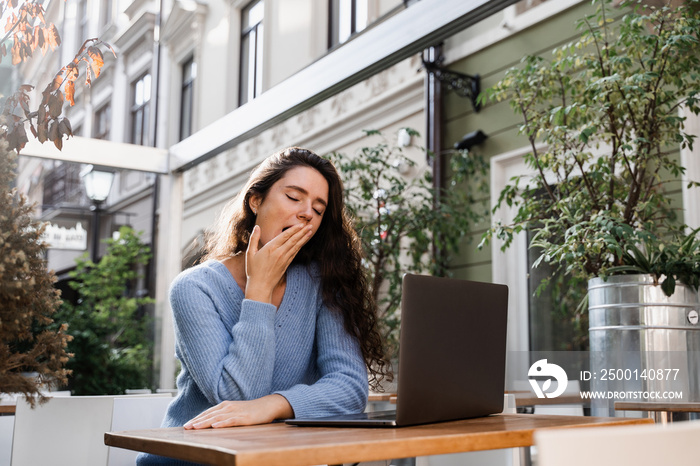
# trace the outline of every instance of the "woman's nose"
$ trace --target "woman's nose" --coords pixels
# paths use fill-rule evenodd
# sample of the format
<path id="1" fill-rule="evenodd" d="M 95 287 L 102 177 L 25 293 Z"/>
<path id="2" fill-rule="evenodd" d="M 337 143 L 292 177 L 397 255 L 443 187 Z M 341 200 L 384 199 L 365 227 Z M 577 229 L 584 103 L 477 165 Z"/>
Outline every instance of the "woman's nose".
<path id="1" fill-rule="evenodd" d="M 298 218 L 306 221 L 310 221 L 313 217 L 313 211 L 311 206 L 303 206 L 305 207 L 301 208 L 297 215 Z"/>

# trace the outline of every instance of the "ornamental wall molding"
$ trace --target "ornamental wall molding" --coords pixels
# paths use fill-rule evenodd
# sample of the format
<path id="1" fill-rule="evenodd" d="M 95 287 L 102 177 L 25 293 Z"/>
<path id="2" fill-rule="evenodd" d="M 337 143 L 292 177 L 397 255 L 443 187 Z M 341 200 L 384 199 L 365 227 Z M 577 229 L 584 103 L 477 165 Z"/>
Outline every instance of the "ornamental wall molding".
<path id="1" fill-rule="evenodd" d="M 387 125 L 423 108 L 423 74 L 419 70 L 416 57 L 412 57 L 379 74 L 378 78 L 360 83 L 321 103 L 240 144 L 185 172 L 184 183 L 185 218 L 199 211 L 221 203 L 232 196 L 241 186 L 231 181 L 247 173 L 269 154 L 288 146 L 299 145 L 324 153 L 341 147 L 351 140 L 362 136 L 361 129 L 381 129 L 377 124 L 377 116 L 383 116 L 382 121 Z M 223 199 L 212 194 L 214 188 L 221 185 L 227 185 L 223 191 Z M 346 134 L 351 127 L 355 134 Z M 210 169 L 213 164 L 216 168 Z"/>

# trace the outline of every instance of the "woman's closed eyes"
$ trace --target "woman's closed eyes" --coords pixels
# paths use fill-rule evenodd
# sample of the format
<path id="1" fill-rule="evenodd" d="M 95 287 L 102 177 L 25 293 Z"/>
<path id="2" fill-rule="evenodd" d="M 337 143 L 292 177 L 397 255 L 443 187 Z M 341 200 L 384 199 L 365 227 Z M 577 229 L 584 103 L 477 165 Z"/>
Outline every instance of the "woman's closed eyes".
<path id="1" fill-rule="evenodd" d="M 288 194 L 285 195 L 291 200 L 296 202 L 300 202 L 300 199 L 294 197 Z M 319 211 L 318 209 L 314 208 L 314 212 L 320 216 L 322 216 L 324 211 Z"/>

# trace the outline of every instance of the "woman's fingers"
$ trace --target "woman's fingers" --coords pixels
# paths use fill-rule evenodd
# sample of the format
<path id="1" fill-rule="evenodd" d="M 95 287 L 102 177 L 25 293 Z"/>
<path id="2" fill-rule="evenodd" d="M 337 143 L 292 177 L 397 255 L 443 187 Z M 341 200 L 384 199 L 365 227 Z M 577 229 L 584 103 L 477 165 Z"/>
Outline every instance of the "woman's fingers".
<path id="1" fill-rule="evenodd" d="M 187 422 L 184 426 L 186 429 L 197 428 L 202 428 L 198 426 L 206 423 L 206 421 L 220 411 L 221 407 L 221 403 L 201 413 L 194 418 Z"/>
<path id="2" fill-rule="evenodd" d="M 261 234 L 259 225 L 255 225 L 252 231 L 246 253 L 248 255 L 254 255 L 258 252 L 260 235 Z"/>
<path id="3" fill-rule="evenodd" d="M 278 248 L 283 247 L 291 241 L 295 241 L 295 238 L 303 237 L 304 227 L 305 226 L 302 222 L 289 228 L 278 235 L 269 242 L 270 248 Z M 307 228 L 311 228 L 311 227 L 307 225 Z"/>
<path id="4" fill-rule="evenodd" d="M 312 227 L 309 225 L 297 224 L 281 233 L 261 248 L 259 250 L 257 245 L 260 237 L 260 227 L 256 225 L 253 231 L 248 248 L 247 256 L 248 260 L 255 260 L 258 255 L 263 254 L 256 259 L 268 260 L 272 262 L 264 267 L 279 265 L 283 266 L 282 274 L 301 248 L 312 237 Z"/>
<path id="5" fill-rule="evenodd" d="M 185 429 L 199 429 L 212 427 L 216 424 L 226 421 L 230 425 L 235 425 L 235 416 L 236 412 L 235 405 L 229 402 L 223 402 L 205 411 L 191 420 L 187 422 L 184 426 Z"/>
<path id="6" fill-rule="evenodd" d="M 261 228 L 256 225 L 251 235 L 246 255 L 246 270 L 247 280 L 245 293 L 247 298 L 264 302 L 270 302 L 274 288 L 279 282 L 296 255 L 303 246 L 312 236 L 312 226 L 303 224 L 297 224 L 282 232 L 262 247 L 259 247 L 259 239 L 261 235 Z"/>
<path id="7" fill-rule="evenodd" d="M 231 413 L 227 414 L 211 415 L 201 419 L 189 421 L 184 427 L 186 429 L 200 429 L 211 428 L 226 427 L 238 425 L 245 425 L 235 414 Z"/>
<path id="8" fill-rule="evenodd" d="M 270 395 L 259 399 L 244 401 L 225 401 L 205 411 L 183 425 L 185 429 L 199 429 L 261 424 L 270 422 L 279 417 L 289 417 L 293 415 L 290 404 L 284 398 L 277 395 Z"/>
<path id="9" fill-rule="evenodd" d="M 290 263 L 299 251 L 311 236 L 312 229 L 311 225 L 307 225 L 296 232 L 279 247 L 284 258 L 288 259 L 288 263 Z"/>

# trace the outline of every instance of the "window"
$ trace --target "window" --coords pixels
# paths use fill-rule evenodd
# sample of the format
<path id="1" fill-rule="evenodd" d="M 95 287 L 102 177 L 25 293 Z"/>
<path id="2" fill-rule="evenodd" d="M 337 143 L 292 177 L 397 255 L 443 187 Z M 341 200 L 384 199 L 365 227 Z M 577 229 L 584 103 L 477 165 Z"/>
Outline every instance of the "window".
<path id="1" fill-rule="evenodd" d="M 329 0 L 329 49 L 345 42 L 354 34 L 361 31 L 367 27 L 368 21 L 368 0 Z"/>
<path id="2" fill-rule="evenodd" d="M 529 351 L 588 351 L 588 326 L 587 313 L 577 314 L 577 309 L 586 295 L 587 291 L 587 281 L 580 279 L 576 279 L 560 271 L 555 273 L 555 267 L 542 261 L 537 267 L 532 266 L 541 254 L 541 249 L 530 246 L 527 248 L 528 292 Z M 526 235 L 526 245 L 530 245 L 534 234 L 528 229 Z M 551 277 L 548 284 L 544 287 L 543 280 L 547 277 Z M 536 196 L 545 196 L 544 191 L 532 194 Z"/>
<path id="3" fill-rule="evenodd" d="M 264 0 L 256 0 L 247 6 L 242 13 L 241 62 L 241 67 L 239 105 L 242 105 L 260 95 L 262 91 L 263 45 L 263 32 Z"/>
<path id="4" fill-rule="evenodd" d="M 580 351 L 585 349 L 587 344 L 587 324 L 585 314 L 577 316 L 575 311 L 586 292 L 586 283 L 569 283 L 567 276 L 558 276 L 538 295 L 533 293 L 540 285 L 543 277 L 548 274 L 547 264 L 541 263 L 536 269 L 531 266 L 539 255 L 539 251 L 528 247 L 532 238 L 530 232 L 524 231 L 516 235 L 510 247 L 503 252 L 501 240 L 494 240 L 491 246 L 493 252 L 492 277 L 494 282 L 508 284 L 511 294 L 509 317 L 508 348 L 512 351 Z M 522 147 L 512 151 L 491 157 L 491 186 L 498 193 L 513 176 L 532 173 L 526 164 L 523 156 L 529 151 L 530 147 Z M 493 215 L 493 219 L 509 225 L 517 213 L 516 206 L 502 205 Z M 513 380 L 524 378 L 518 367 L 510 367 L 508 376 Z M 556 183 L 556 179 L 551 179 L 552 186 Z"/>
<path id="5" fill-rule="evenodd" d="M 193 108 L 194 86 L 194 81 L 196 77 L 196 64 L 191 56 L 182 66 L 181 108 L 180 111 L 180 130 L 179 139 L 183 140 L 192 134 L 192 116 Z"/>
<path id="6" fill-rule="evenodd" d="M 131 85 L 132 101 L 130 113 L 131 119 L 131 143 L 142 145 L 150 145 L 149 124 L 149 107 L 151 95 L 151 74 L 145 74 Z"/>
<path id="7" fill-rule="evenodd" d="M 81 164 L 70 163 L 58 161 L 53 161 L 53 165 L 45 176 L 43 183 L 43 197 L 42 201 L 45 208 L 54 208 L 63 205 L 75 205 L 80 204 L 82 193 L 82 183 L 79 175 L 81 167 Z"/>
<path id="8" fill-rule="evenodd" d="M 95 112 L 93 128 L 93 138 L 105 140 L 109 139 L 110 130 L 111 126 L 111 104 L 106 104 L 99 109 Z"/>
<path id="9" fill-rule="evenodd" d="M 108 25 L 112 23 L 112 10 L 113 0 L 101 0 L 100 5 L 100 28 L 103 28 Z"/>
<path id="10" fill-rule="evenodd" d="M 88 39 L 88 4 L 87 0 L 80 0 L 78 5 L 77 24 L 77 45 L 76 49 L 79 49 L 82 45 L 84 41 Z"/>

